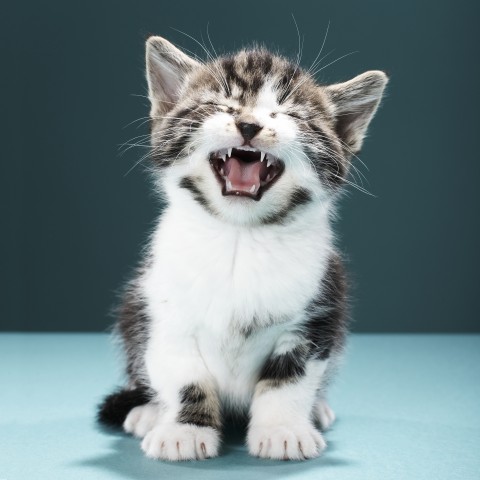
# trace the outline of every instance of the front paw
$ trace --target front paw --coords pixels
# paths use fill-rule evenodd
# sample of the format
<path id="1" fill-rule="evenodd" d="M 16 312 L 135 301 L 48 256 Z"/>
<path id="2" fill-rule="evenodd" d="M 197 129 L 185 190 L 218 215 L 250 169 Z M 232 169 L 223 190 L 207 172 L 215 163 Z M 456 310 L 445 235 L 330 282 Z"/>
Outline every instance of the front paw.
<path id="1" fill-rule="evenodd" d="M 247 439 L 249 453 L 254 456 L 271 459 L 292 460 L 302 460 L 319 456 L 326 446 L 326 444 L 321 434 L 314 426 L 307 422 L 298 424 L 289 424 L 287 423 L 275 425 L 263 426 L 254 424 L 250 426 Z"/>
<path id="2" fill-rule="evenodd" d="M 147 457 L 158 459 L 173 461 L 190 460 L 198 460 L 217 456 L 219 451 L 220 441 L 220 437 L 218 431 L 210 427 L 201 427 L 189 424 L 181 424 L 176 423 L 172 424 L 158 425 L 146 434 L 141 446 Z"/>

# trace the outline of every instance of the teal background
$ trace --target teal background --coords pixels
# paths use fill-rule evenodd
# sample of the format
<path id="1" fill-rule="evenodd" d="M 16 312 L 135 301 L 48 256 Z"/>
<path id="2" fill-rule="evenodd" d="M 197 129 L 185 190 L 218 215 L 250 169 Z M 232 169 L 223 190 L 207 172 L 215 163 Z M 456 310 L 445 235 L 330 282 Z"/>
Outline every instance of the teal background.
<path id="1" fill-rule="evenodd" d="M 479 289 L 479 198 L 480 160 L 478 155 L 480 46 L 478 27 L 480 5 L 473 1 L 310 1 L 174 2 L 152 1 L 91 2 L 25 1 L 2 6 L 1 37 L 2 154 L 1 159 L 1 287 L 0 329 L 14 331 L 104 331 L 113 319 L 107 315 L 115 299 L 115 293 L 139 259 L 139 253 L 159 209 L 141 165 L 127 173 L 144 152 L 135 148 L 120 156 L 117 146 L 148 131 L 146 125 L 128 123 L 148 115 L 143 69 L 144 39 L 148 32 L 163 35 L 178 45 L 201 54 L 200 46 L 171 27 L 206 39 L 207 24 L 216 50 L 229 51 L 256 40 L 294 57 L 298 48 L 292 12 L 305 39 L 302 63 L 308 67 L 318 52 L 329 20 L 330 30 L 324 52 L 334 49 L 328 60 L 357 51 L 323 70 L 317 78 L 325 82 L 345 80 L 368 69 L 384 69 L 392 76 L 388 91 L 360 157 L 368 166 L 368 188 L 376 198 L 352 190 L 343 200 L 338 229 L 354 281 L 354 331 L 362 332 L 480 332 L 476 306 Z"/>

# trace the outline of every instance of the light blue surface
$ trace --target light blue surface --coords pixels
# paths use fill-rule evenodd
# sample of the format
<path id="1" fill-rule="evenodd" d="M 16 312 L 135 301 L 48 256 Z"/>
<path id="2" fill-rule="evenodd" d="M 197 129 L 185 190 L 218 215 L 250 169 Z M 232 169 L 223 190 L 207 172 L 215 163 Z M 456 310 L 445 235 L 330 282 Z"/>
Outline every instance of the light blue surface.
<path id="1" fill-rule="evenodd" d="M 333 429 L 325 435 L 329 446 L 321 458 L 305 462 L 275 462 L 256 459 L 247 456 L 241 435 L 232 431 L 227 433 L 226 444 L 221 458 L 200 462 L 164 463 L 144 458 L 137 439 L 101 431 L 94 423 L 95 405 L 121 378 L 113 347 L 105 334 L 1 334 L 0 342 L 0 480 L 17 480 L 198 479 L 304 479 L 407 480 L 480 479 L 480 336 L 446 335 L 360 335 L 352 336 L 345 363 L 330 395 L 331 403 L 339 418 Z"/>

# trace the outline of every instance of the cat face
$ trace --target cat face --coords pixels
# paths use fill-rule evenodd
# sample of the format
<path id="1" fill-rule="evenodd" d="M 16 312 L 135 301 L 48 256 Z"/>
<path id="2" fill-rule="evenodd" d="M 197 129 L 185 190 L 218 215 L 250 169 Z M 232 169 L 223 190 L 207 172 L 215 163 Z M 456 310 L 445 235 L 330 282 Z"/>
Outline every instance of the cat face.
<path id="1" fill-rule="evenodd" d="M 246 225 L 280 223 L 318 202 L 327 202 L 345 182 L 351 156 L 359 151 L 367 127 L 377 107 L 387 80 L 385 74 L 377 71 L 367 72 L 346 83 L 327 86 L 317 85 L 311 76 L 287 60 L 263 50 L 242 51 L 232 56 L 218 58 L 206 63 L 197 62 L 160 37 L 151 37 L 147 42 L 147 75 L 151 105 L 152 132 L 151 139 L 153 160 L 163 187 L 171 201 L 195 201 L 212 215 L 230 223 Z"/>

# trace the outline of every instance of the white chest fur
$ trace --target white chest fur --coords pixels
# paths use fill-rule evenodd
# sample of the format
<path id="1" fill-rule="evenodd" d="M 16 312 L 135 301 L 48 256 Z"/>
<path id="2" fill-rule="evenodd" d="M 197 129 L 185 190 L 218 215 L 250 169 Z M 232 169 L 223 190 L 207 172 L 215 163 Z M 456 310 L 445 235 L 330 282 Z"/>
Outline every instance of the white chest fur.
<path id="1" fill-rule="evenodd" d="M 223 395 L 237 404 L 248 401 L 256 374 L 280 335 L 300 320 L 304 308 L 316 293 L 325 269 L 332 246 L 331 232 L 326 211 L 320 211 L 314 206 L 302 217 L 286 225 L 269 225 L 248 229 L 219 222 L 200 207 L 194 208 L 168 207 L 153 237 L 150 266 L 143 277 L 142 288 L 153 323 L 152 337 L 149 348 L 151 357 L 156 358 L 152 349 L 161 349 L 173 339 L 193 338 L 208 369 L 214 376 Z"/>

